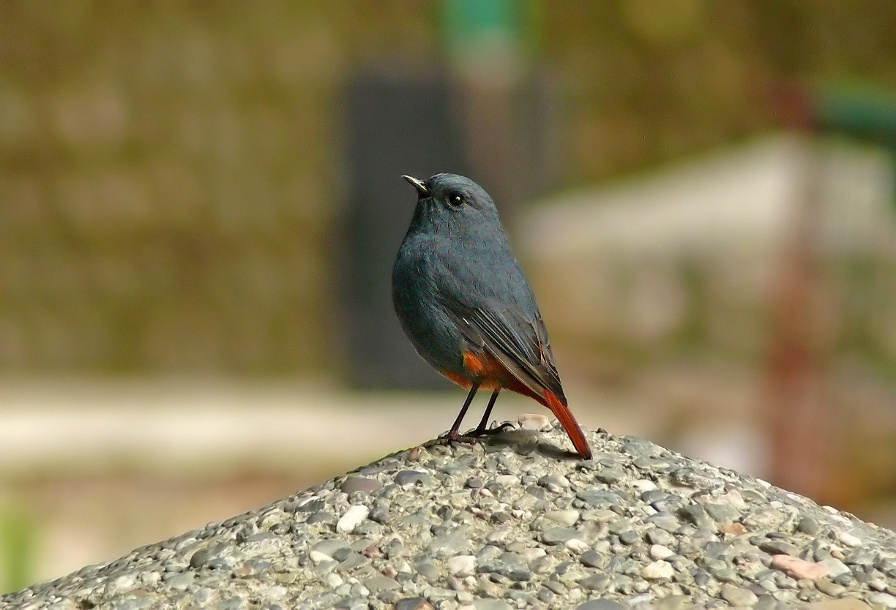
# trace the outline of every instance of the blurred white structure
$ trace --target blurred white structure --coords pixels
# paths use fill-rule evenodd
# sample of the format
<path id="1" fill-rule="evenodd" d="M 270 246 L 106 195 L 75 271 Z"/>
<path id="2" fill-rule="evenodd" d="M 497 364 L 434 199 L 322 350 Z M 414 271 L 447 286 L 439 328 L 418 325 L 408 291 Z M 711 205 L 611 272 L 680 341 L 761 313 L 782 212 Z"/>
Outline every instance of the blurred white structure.
<path id="1" fill-rule="evenodd" d="M 627 401 L 611 397 L 626 412 L 646 412 L 662 432 L 652 440 L 759 476 L 766 472 L 770 452 L 760 406 L 769 403 L 768 363 L 771 301 L 778 298 L 784 262 L 800 222 L 800 205 L 811 205 L 813 262 L 818 272 L 812 279 L 812 324 L 835 363 L 829 379 L 836 397 L 838 384 L 856 396 L 859 385 L 842 372 L 857 354 L 891 365 L 896 362 L 896 235 L 893 201 L 893 164 L 884 150 L 832 140 L 806 141 L 787 136 L 774 136 L 736 146 L 704 157 L 589 190 L 560 195 L 539 205 L 519 228 L 517 236 L 554 343 L 569 355 L 560 362 L 562 370 L 594 388 L 613 387 L 617 395 L 631 394 Z M 804 191 L 807 166 L 813 169 L 814 188 Z M 845 408 L 834 396 L 832 406 Z M 864 404 L 864 414 L 875 412 Z"/>
<path id="2" fill-rule="evenodd" d="M 801 166 L 805 152 L 797 139 L 776 135 L 592 190 L 563 194 L 541 203 L 519 228 L 518 239 L 525 250 L 543 309 L 556 313 L 551 321 L 552 332 L 580 338 L 605 339 L 653 343 L 682 332 L 693 317 L 705 315 L 705 341 L 752 353 L 763 346 L 754 312 L 745 318 L 741 313 L 763 308 L 799 194 Z M 820 146 L 825 183 L 821 185 L 822 252 L 832 256 L 871 251 L 890 257 L 896 250 L 896 225 L 892 208 L 893 167 L 884 150 L 831 141 Z M 724 318 L 732 314 L 743 333 Z"/>

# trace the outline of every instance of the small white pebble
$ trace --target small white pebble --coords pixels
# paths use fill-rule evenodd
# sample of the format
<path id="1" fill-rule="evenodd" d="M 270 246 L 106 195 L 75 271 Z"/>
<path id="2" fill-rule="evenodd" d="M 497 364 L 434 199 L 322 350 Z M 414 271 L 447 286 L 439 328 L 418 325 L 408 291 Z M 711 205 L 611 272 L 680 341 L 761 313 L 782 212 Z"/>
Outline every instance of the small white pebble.
<path id="1" fill-rule="evenodd" d="M 675 571 L 672 565 L 664 561 L 655 561 L 648 564 L 642 568 L 641 573 L 643 578 L 651 580 L 667 580 L 673 577 Z"/>
<path id="2" fill-rule="evenodd" d="M 663 560 L 675 554 L 672 550 L 665 546 L 659 544 L 655 544 L 650 547 L 649 552 L 650 557 L 655 560 Z"/>
<path id="3" fill-rule="evenodd" d="M 338 521 L 336 527 L 337 532 L 344 533 L 350 533 L 367 518 L 369 511 L 368 507 L 361 505 L 353 505 L 346 511 Z"/>
<path id="4" fill-rule="evenodd" d="M 280 600 L 287 596 L 287 590 L 285 586 L 279 585 L 273 585 L 275 586 L 268 587 L 265 591 L 265 597 L 274 600 Z"/>
<path id="5" fill-rule="evenodd" d="M 161 580 L 161 573 L 154 571 L 149 572 L 141 574 L 141 582 L 145 585 L 151 585 L 157 583 Z"/>
<path id="6" fill-rule="evenodd" d="M 896 608 L 896 597 L 885 593 L 874 593 L 869 595 L 868 599 L 871 603 L 876 604 L 882 606 L 886 608 Z"/>
<path id="7" fill-rule="evenodd" d="M 331 557 L 319 551 L 311 550 L 309 553 L 309 557 L 314 564 L 318 564 L 324 561 L 328 561 L 333 559 Z"/>
<path id="8" fill-rule="evenodd" d="M 742 509 L 746 507 L 746 503 L 743 498 L 742 494 L 736 489 L 732 488 L 719 498 L 719 500 L 736 508 Z"/>
<path id="9" fill-rule="evenodd" d="M 318 497 L 313 495 L 309 496 L 301 499 L 297 501 L 296 505 L 299 509 L 300 508 L 312 501 L 318 499 Z"/>
<path id="10" fill-rule="evenodd" d="M 518 422 L 522 429 L 538 431 L 547 430 L 551 425 L 550 419 L 545 414 L 521 414 L 518 418 Z"/>
<path id="11" fill-rule="evenodd" d="M 458 555 L 448 559 L 446 562 L 446 566 L 450 574 L 462 578 L 473 575 L 475 571 L 476 559 L 474 555 Z"/>
<path id="12" fill-rule="evenodd" d="M 114 579 L 106 585 L 106 593 L 111 596 L 119 595 L 134 588 L 136 581 L 136 577 L 132 575 L 123 575 Z"/>
<path id="13" fill-rule="evenodd" d="M 580 554 L 590 550 L 590 546 L 585 542 L 576 538 L 572 538 L 566 542 L 564 546 L 570 551 L 577 554 Z"/>
<path id="14" fill-rule="evenodd" d="M 328 586 L 334 589 L 338 587 L 344 583 L 344 581 L 341 576 L 335 573 L 331 572 L 327 577 L 326 581 Z"/>
<path id="15" fill-rule="evenodd" d="M 838 535 L 838 540 L 843 544 L 850 547 L 856 547 L 862 545 L 862 540 L 856 536 L 851 534 L 847 532 L 840 532 Z"/>
<path id="16" fill-rule="evenodd" d="M 558 473 L 549 474 L 544 477 L 545 482 L 547 486 L 554 485 L 562 488 L 566 488 L 570 487 L 570 483 L 568 479 L 563 475 Z"/>
<path id="17" fill-rule="evenodd" d="M 657 489 L 656 483 L 650 480 L 646 479 L 639 479 L 632 483 L 633 487 L 639 491 L 643 492 L 650 491 Z"/>

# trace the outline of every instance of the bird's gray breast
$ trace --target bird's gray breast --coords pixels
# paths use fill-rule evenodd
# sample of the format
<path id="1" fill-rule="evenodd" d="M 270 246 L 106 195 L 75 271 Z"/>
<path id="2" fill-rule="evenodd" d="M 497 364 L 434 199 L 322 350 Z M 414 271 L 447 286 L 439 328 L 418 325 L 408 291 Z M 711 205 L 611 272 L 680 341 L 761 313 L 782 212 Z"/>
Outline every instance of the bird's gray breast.
<path id="1" fill-rule="evenodd" d="M 409 235 L 402 244 L 393 270 L 392 291 L 394 307 L 402 327 L 420 355 L 433 366 L 443 372 L 463 373 L 464 339 L 456 325 L 450 318 L 439 296 L 446 282 L 445 261 L 438 256 L 438 239 L 431 236 L 420 235 L 414 236 Z"/>

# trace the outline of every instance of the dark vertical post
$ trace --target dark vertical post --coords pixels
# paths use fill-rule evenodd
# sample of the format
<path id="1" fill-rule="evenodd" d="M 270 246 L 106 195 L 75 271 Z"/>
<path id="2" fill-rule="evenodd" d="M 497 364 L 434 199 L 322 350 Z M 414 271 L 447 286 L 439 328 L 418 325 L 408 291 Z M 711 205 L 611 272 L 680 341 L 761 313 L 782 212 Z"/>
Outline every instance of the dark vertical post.
<path id="1" fill-rule="evenodd" d="M 803 494 L 823 502 L 830 502 L 831 479 L 830 464 L 831 419 L 824 389 L 824 352 L 820 343 L 820 330 L 817 246 L 820 222 L 818 156 L 810 137 L 804 134 L 801 140 L 801 162 L 789 235 L 782 254 L 781 265 L 772 297 L 770 321 L 771 329 L 771 342 L 767 365 L 768 393 L 766 397 L 764 415 L 769 442 L 769 478 L 774 484 Z"/>
<path id="2" fill-rule="evenodd" d="M 391 269 L 401 240 L 408 226 L 416 200 L 416 193 L 400 176 L 406 174 L 424 179 L 437 172 L 469 173 L 450 108 L 450 80 L 438 69 L 424 74 L 410 73 L 395 64 L 360 72 L 348 85 L 346 108 L 346 151 L 347 205 L 345 210 L 344 243 L 340 267 L 343 280 L 343 300 L 346 361 L 350 382 L 363 387 L 413 387 L 446 385 L 435 372 L 414 353 L 394 314 L 391 301 Z"/>

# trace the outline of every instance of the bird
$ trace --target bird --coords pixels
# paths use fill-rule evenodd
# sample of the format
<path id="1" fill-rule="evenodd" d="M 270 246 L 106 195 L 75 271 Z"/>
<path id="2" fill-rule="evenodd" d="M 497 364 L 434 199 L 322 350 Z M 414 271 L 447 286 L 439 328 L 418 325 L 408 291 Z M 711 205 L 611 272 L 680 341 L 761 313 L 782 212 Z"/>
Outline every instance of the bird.
<path id="1" fill-rule="evenodd" d="M 535 399 L 555 414 L 581 458 L 591 459 L 592 451 L 579 425 L 568 406 L 550 346 L 547 331 L 532 290 L 509 245 L 494 201 L 482 187 L 467 177 L 449 173 L 437 173 L 424 181 L 407 175 L 401 177 L 415 188 L 418 198 L 407 233 L 399 247 L 392 274 L 392 303 L 402 327 L 420 356 L 445 377 L 470 391 L 453 425 L 443 440 L 472 442 L 487 432 L 488 419 L 499 393 L 504 389 Z M 469 435 L 460 435 L 460 425 L 478 389 L 493 391 L 479 426 Z"/>

